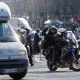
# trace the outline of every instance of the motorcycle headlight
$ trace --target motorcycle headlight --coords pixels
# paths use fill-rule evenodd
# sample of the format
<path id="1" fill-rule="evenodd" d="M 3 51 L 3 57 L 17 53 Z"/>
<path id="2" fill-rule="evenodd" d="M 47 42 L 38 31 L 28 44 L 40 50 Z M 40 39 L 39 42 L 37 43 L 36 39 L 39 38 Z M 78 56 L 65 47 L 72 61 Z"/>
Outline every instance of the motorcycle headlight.
<path id="1" fill-rule="evenodd" d="M 19 52 L 20 55 L 24 56 L 28 55 L 27 54 L 26 50 L 23 50 Z"/>

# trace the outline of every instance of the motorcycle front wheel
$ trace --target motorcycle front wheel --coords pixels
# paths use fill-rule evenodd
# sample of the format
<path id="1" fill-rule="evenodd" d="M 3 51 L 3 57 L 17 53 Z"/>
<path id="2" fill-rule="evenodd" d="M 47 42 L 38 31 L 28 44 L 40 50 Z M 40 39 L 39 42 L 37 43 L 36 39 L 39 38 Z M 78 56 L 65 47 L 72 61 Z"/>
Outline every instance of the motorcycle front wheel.
<path id="1" fill-rule="evenodd" d="M 52 63 L 52 61 L 49 60 L 47 61 L 47 65 L 50 71 L 52 72 L 53 71 L 57 70 L 58 67 L 55 64 Z M 53 65 L 52 64 L 53 64 Z"/>

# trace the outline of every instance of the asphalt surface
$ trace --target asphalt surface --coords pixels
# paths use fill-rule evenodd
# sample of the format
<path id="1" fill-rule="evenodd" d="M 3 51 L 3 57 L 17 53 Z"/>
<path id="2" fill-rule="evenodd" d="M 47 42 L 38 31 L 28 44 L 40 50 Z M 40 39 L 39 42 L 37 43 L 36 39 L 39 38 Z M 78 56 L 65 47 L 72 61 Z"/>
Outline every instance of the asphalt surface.
<path id="1" fill-rule="evenodd" d="M 80 80 L 80 72 L 76 72 L 72 71 L 67 68 L 60 68 L 56 71 L 54 72 L 50 72 L 48 68 L 47 67 L 46 60 L 43 58 L 39 58 L 39 56 L 37 56 L 36 58 L 35 56 L 34 62 L 34 66 L 31 67 L 29 64 L 28 72 L 24 78 L 20 80 Z M 7 75 L 0 75 L 0 80 L 14 80 L 12 79 Z"/>

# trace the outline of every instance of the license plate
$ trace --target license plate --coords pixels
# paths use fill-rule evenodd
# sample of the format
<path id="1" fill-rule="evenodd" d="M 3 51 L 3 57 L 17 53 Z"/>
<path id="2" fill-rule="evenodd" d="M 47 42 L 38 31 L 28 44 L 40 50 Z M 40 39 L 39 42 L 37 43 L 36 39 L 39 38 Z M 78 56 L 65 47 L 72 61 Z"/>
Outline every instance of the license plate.
<path id="1" fill-rule="evenodd" d="M 10 73 L 17 72 L 17 69 L 4 69 L 4 73 Z"/>

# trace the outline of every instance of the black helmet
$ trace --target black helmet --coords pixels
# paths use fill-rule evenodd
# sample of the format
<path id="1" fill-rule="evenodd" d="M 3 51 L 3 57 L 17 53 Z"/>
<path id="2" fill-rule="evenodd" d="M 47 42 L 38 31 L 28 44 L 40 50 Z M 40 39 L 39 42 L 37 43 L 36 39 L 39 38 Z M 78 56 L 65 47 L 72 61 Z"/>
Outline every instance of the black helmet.
<path id="1" fill-rule="evenodd" d="M 40 32 L 40 29 L 38 28 L 37 27 L 36 32 Z"/>
<path id="2" fill-rule="evenodd" d="M 45 25 L 43 29 L 44 30 L 48 30 L 49 26 L 47 25 Z"/>
<path id="3" fill-rule="evenodd" d="M 50 26 L 49 28 L 49 32 L 52 31 L 54 32 L 52 33 L 57 33 L 57 28 L 54 26 Z"/>

